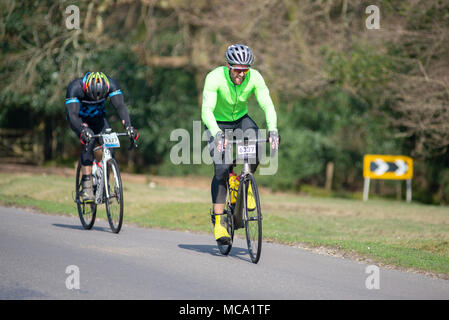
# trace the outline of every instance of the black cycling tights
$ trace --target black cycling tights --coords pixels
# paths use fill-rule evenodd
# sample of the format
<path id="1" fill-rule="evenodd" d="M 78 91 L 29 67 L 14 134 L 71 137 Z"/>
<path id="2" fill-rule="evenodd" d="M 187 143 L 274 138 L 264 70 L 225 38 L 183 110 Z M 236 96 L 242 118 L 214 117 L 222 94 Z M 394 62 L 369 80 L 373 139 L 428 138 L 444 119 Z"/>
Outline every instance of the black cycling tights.
<path id="1" fill-rule="evenodd" d="M 226 194 L 227 190 L 226 185 L 226 179 L 228 179 L 229 171 L 232 165 L 232 158 L 227 161 L 220 159 L 218 160 L 214 158 L 214 153 L 216 150 L 216 146 L 208 129 L 206 132 L 209 143 L 209 151 L 214 163 L 214 176 L 211 183 L 211 188 L 212 202 L 215 204 L 224 204 L 226 200 Z M 246 115 L 238 120 L 231 122 L 217 122 L 220 129 L 224 132 L 235 131 L 233 130 L 239 129 L 243 132 L 249 132 L 248 129 L 252 129 L 256 136 L 258 133 L 258 128 L 255 122 L 247 115 Z M 254 172 L 257 168 L 258 162 L 251 165 L 251 171 Z"/>

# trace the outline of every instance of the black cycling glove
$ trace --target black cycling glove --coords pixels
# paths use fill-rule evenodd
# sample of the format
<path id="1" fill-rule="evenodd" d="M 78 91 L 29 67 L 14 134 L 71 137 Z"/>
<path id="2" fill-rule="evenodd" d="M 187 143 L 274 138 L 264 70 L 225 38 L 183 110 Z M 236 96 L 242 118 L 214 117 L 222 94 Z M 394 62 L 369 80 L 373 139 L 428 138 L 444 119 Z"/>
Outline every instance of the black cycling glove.
<path id="1" fill-rule="evenodd" d="M 219 131 L 216 135 L 214 139 L 215 146 L 217 149 L 220 144 L 221 141 L 221 150 L 218 151 L 223 152 L 226 146 L 226 142 L 224 133 L 221 131 Z M 224 148 L 223 146 L 224 143 Z"/>
<path id="2" fill-rule="evenodd" d="M 92 138 L 92 137 L 94 134 L 95 133 L 91 129 L 87 127 L 83 127 L 83 128 L 80 135 L 80 139 L 83 144 L 88 144 Z"/>
<path id="3" fill-rule="evenodd" d="M 270 147 L 274 150 L 278 150 L 280 142 L 280 136 L 277 131 L 269 131 L 269 138 L 272 138 L 272 141 Z M 273 146 L 274 143 L 274 148 Z"/>
<path id="4" fill-rule="evenodd" d="M 130 126 L 126 128 L 127 132 L 129 137 L 135 141 L 139 138 L 139 134 L 137 130 L 134 127 Z"/>

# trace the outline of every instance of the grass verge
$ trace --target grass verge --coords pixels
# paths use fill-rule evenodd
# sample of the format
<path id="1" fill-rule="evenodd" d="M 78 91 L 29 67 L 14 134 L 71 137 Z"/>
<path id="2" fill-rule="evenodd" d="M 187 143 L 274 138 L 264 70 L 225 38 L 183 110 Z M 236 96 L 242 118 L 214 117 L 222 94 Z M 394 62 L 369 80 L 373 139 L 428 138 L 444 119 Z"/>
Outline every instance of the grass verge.
<path id="1" fill-rule="evenodd" d="M 310 248 L 326 248 L 327 252 L 337 252 L 342 255 L 383 265 L 433 274 L 449 280 L 449 210 L 444 207 L 383 200 L 371 200 L 365 203 L 359 200 L 347 199 L 305 197 L 291 194 L 274 194 L 264 191 L 261 195 L 264 222 L 263 227 L 265 240 L 292 245 L 298 245 Z M 212 229 L 209 216 L 210 202 L 209 188 L 196 186 L 192 178 L 190 185 L 176 186 L 167 179 L 165 184 L 146 183 L 144 178 L 134 182 L 124 177 L 125 223 L 146 227 L 153 227 L 211 233 Z M 72 196 L 74 188 L 74 178 L 45 174 L 15 173 L 1 173 L 0 178 L 0 202 L 6 205 L 15 205 L 34 208 L 42 212 L 78 216 Z M 104 206 L 99 206 L 99 217 L 105 217 Z M 243 237 L 243 233 L 239 229 L 238 234 Z"/>

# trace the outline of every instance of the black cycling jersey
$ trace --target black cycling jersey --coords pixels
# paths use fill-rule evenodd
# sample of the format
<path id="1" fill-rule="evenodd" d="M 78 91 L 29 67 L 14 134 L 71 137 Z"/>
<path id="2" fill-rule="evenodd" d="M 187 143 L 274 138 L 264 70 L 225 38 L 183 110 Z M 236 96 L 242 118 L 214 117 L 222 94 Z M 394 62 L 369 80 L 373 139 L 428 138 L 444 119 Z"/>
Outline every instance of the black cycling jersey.
<path id="1" fill-rule="evenodd" d="M 106 114 L 105 105 L 107 98 L 96 101 L 92 101 L 85 93 L 83 89 L 83 78 L 79 78 L 72 81 L 67 88 L 65 105 L 67 109 L 67 117 L 70 122 L 72 128 L 77 134 L 79 136 L 83 127 L 83 123 L 88 121 L 91 122 L 95 119 L 102 121 Z M 116 81 L 112 78 L 108 77 L 110 88 L 108 96 L 113 104 L 116 108 L 120 118 L 124 123 L 125 128 L 131 125 L 129 114 L 124 102 L 122 91 L 119 88 Z"/>

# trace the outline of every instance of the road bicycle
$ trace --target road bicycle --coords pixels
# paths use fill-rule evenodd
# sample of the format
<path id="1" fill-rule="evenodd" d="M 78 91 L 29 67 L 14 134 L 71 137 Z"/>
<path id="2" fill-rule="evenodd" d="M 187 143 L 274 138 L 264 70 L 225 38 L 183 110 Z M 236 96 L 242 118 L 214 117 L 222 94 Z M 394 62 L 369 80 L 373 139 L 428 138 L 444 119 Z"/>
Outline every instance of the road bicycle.
<path id="1" fill-rule="evenodd" d="M 235 230 L 245 228 L 247 245 L 250 258 L 253 263 L 257 263 L 260 258 L 262 247 L 262 223 L 263 217 L 261 212 L 260 199 L 255 178 L 250 169 L 249 159 L 254 159 L 257 157 L 256 144 L 269 142 L 269 139 L 243 139 L 228 141 L 228 144 L 237 144 L 237 159 L 243 159 L 243 165 L 241 173 L 239 177 L 240 182 L 237 191 L 230 189 L 229 179 L 226 179 L 227 187 L 227 194 L 224 211 L 222 216 L 231 239 L 229 243 L 224 244 L 218 241 L 217 244 L 220 252 L 224 255 L 228 255 L 232 248 Z M 230 174 L 236 166 L 236 159 L 233 163 L 228 172 Z M 233 196 L 231 192 L 237 192 L 235 203 L 232 200 Z M 249 201 L 252 203 L 252 207 L 247 206 Z M 212 214 L 212 222 L 215 223 L 214 218 L 214 214 Z"/>
<path id="2" fill-rule="evenodd" d="M 95 222 L 97 210 L 97 205 L 105 203 L 107 216 L 110 227 L 113 233 L 119 233 L 121 229 L 123 220 L 123 188 L 119 169 L 112 150 L 114 148 L 120 148 L 119 136 L 128 136 L 128 133 L 120 133 L 112 132 L 112 128 L 107 128 L 104 133 L 93 135 L 91 143 L 98 139 L 100 145 L 93 148 L 94 152 L 102 149 L 102 157 L 101 161 L 94 160 L 92 167 L 93 188 L 95 200 L 90 202 L 83 201 L 81 196 L 82 186 L 82 166 L 79 160 L 76 172 L 76 193 L 75 200 L 83 229 L 91 229 Z M 131 139 L 130 150 L 133 146 L 137 147 L 136 142 Z"/>

